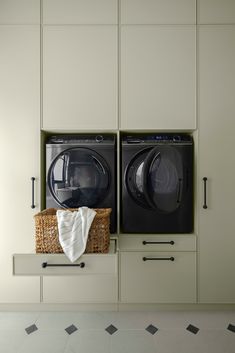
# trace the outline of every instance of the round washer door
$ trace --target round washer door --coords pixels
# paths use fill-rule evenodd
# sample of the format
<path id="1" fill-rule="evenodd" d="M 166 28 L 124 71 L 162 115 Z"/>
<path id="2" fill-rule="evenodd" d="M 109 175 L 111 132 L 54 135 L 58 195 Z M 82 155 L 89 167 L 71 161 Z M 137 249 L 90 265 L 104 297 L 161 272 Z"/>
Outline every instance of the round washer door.
<path id="1" fill-rule="evenodd" d="M 64 208 L 76 208 L 84 206 L 91 207 L 99 207 L 100 202 L 104 200 L 108 194 L 110 183 L 110 175 L 109 168 L 103 157 L 91 149 L 79 147 L 74 147 L 61 152 L 52 162 L 49 169 L 47 179 L 49 189 L 53 197 L 58 204 Z"/>
<path id="2" fill-rule="evenodd" d="M 137 203 L 143 207 L 165 213 L 170 213 L 176 210 L 180 205 L 183 193 L 183 166 L 181 157 L 178 151 L 173 146 L 158 146 L 144 149 L 133 158 L 126 171 L 125 182 L 129 193 L 136 203 Z"/>

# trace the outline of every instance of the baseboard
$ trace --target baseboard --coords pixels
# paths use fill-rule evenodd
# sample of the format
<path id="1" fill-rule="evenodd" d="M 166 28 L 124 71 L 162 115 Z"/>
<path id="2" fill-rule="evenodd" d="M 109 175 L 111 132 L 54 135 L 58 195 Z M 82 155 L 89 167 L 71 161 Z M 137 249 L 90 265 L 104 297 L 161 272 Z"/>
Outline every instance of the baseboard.
<path id="1" fill-rule="evenodd" d="M 104 304 L 90 304 L 86 303 L 82 304 L 62 304 L 32 303 L 6 303 L 4 304 L 0 304 L 0 311 L 223 311 L 228 311 L 235 310 L 235 304 L 126 304 L 122 303 Z"/>

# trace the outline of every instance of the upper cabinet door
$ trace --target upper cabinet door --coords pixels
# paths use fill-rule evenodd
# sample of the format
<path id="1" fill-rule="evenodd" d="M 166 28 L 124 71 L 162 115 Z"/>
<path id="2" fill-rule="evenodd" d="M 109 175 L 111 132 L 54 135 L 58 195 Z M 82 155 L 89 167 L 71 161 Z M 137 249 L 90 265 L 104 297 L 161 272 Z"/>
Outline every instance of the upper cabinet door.
<path id="1" fill-rule="evenodd" d="M 100 129 L 105 130 L 117 128 L 117 27 L 112 25 L 108 26 L 44 26 L 43 43 L 43 129 L 64 129 L 62 130 Z"/>
<path id="2" fill-rule="evenodd" d="M 121 23 L 124 24 L 196 24 L 196 0 L 121 0 Z"/>
<path id="3" fill-rule="evenodd" d="M 195 129 L 196 125 L 195 104 L 196 106 L 195 77 L 196 70 L 195 57 L 195 26 L 191 25 L 179 26 L 136 26 L 123 26 L 122 30 L 121 45 L 121 129 Z"/>
<path id="4" fill-rule="evenodd" d="M 117 8 L 118 10 L 117 0 L 43 0 L 43 23 L 46 24 L 117 24 Z"/>
<path id="5" fill-rule="evenodd" d="M 235 22 L 235 1 L 233 0 L 197 0 L 198 2 L 198 23 L 201 24 L 234 24 Z"/>
<path id="6" fill-rule="evenodd" d="M 40 0 L 0 0 L 0 24 L 40 24 Z"/>

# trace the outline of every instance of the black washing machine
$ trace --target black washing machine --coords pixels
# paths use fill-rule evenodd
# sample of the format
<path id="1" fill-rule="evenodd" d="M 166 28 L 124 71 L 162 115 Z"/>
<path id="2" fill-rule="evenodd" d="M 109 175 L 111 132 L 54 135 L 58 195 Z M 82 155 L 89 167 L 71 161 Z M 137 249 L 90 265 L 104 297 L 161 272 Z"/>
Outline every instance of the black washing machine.
<path id="1" fill-rule="evenodd" d="M 184 134 L 175 135 L 171 134 L 140 134 L 142 135 L 122 136 L 122 146 L 121 150 L 122 156 L 122 190 L 121 227 L 122 233 L 189 233 L 193 231 L 193 140 L 191 136 Z"/>
<path id="2" fill-rule="evenodd" d="M 46 208 L 76 208 L 84 206 L 92 208 L 112 208 L 110 229 L 111 233 L 115 233 L 117 220 L 116 211 L 116 136 L 111 134 L 97 135 L 86 134 L 78 135 L 68 134 L 70 135 L 58 135 L 48 138 L 46 144 Z"/>

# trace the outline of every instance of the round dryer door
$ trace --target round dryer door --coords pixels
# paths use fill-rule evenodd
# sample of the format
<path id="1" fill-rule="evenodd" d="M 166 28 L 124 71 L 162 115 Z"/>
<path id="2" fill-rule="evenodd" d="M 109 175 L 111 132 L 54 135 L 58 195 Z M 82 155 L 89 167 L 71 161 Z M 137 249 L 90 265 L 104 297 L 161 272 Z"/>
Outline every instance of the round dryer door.
<path id="1" fill-rule="evenodd" d="M 127 170 L 125 179 L 127 188 L 129 193 L 136 203 L 140 204 L 143 207 L 165 213 L 169 213 L 175 211 L 181 203 L 183 187 L 183 166 L 180 154 L 173 146 L 158 146 L 153 148 L 154 147 L 147 148 L 138 153 L 129 165 Z"/>
<path id="2" fill-rule="evenodd" d="M 144 163 L 143 170 L 144 190 L 149 203 L 154 208 L 162 212 L 170 213 L 176 210 L 180 205 L 183 193 L 183 165 L 181 157 L 178 151 L 172 146 L 159 146 L 152 149 L 149 153 Z"/>
<path id="3" fill-rule="evenodd" d="M 99 207 L 99 203 L 104 200 L 107 195 L 109 187 L 109 170 L 106 162 L 99 154 L 92 150 L 85 148 L 74 147 L 61 152 L 53 161 L 49 169 L 47 181 L 50 192 L 58 204 L 64 208 L 76 208 L 84 206 L 91 207 Z"/>

